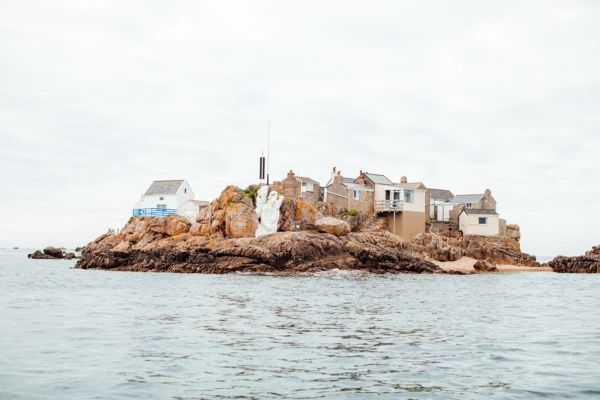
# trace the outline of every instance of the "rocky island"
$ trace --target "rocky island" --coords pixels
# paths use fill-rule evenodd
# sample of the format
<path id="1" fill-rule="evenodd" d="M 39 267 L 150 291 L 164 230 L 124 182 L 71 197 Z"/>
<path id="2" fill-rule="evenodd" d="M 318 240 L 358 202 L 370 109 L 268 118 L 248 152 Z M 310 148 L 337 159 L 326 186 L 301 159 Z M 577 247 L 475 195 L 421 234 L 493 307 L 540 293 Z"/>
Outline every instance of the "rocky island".
<path id="1" fill-rule="evenodd" d="M 244 190 L 230 185 L 209 206 L 202 209 L 194 223 L 176 215 L 161 217 L 132 217 L 119 233 L 102 235 L 82 249 L 82 256 L 76 264 L 77 268 L 128 271 L 142 271 L 220 274 L 238 272 L 265 273 L 291 273 L 324 271 L 333 269 L 362 271 L 374 273 L 462 273 L 439 266 L 440 262 L 453 261 L 468 257 L 478 260 L 473 267 L 474 272 L 496 271 L 496 264 L 509 264 L 533 267 L 540 267 L 534 257 L 521 252 L 518 240 L 507 236 L 489 237 L 482 236 L 446 237 L 437 233 L 420 234 L 411 243 L 379 227 L 374 221 L 367 220 L 359 222 L 351 216 L 334 216 L 326 204 L 313 204 L 302 200 L 285 198 L 274 192 L 261 192 L 259 186 Z M 277 208 L 277 213 L 266 212 L 269 207 Z"/>

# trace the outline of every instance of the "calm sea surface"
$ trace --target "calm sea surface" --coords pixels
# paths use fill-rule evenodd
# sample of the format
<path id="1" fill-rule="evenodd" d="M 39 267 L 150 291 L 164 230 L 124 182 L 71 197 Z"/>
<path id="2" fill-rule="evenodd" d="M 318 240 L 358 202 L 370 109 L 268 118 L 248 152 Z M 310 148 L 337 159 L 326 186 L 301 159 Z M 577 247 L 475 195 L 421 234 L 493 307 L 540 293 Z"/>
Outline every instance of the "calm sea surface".
<path id="1" fill-rule="evenodd" d="M 157 399 L 266 398 L 401 399 L 473 399 L 600 398 L 600 275 L 562 275 L 550 273 L 532 273 L 465 276 L 374 276 L 333 273 L 316 276 L 283 277 L 240 275 L 216 276 L 72 270 L 73 261 L 27 260 L 25 250 L 0 250 L 0 399 L 111 399 L 122 398 Z"/>

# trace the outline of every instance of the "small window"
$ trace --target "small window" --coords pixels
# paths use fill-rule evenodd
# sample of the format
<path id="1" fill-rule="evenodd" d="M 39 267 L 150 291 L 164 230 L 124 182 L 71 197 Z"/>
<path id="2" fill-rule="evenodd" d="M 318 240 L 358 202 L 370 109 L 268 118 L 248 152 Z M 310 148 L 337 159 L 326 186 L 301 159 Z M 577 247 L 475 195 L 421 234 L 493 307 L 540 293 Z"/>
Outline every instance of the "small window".
<path id="1" fill-rule="evenodd" d="M 385 200 L 391 200 L 391 192 L 390 190 L 386 190 L 385 193 Z"/>
<path id="2" fill-rule="evenodd" d="M 484 225 L 487 224 L 487 217 L 479 217 L 479 223 L 480 225 Z"/>
<path id="3" fill-rule="evenodd" d="M 353 190 L 353 196 L 354 200 L 359 200 L 360 198 L 360 192 L 357 190 Z"/>
<path id="4" fill-rule="evenodd" d="M 306 184 L 306 190 L 307 192 L 311 192 L 311 194 L 314 190 L 314 184 L 310 182 L 309 182 L 307 183 Z"/>
<path id="5" fill-rule="evenodd" d="M 404 190 L 404 202 L 409 203 L 413 203 L 414 201 L 414 191 L 412 190 Z"/>
<path id="6" fill-rule="evenodd" d="M 400 191 L 394 191 L 394 197 L 393 195 L 394 200 L 400 200 Z"/>
<path id="7" fill-rule="evenodd" d="M 162 200 L 160 201 L 164 200 L 164 197 L 159 197 L 159 200 Z"/>
<path id="8" fill-rule="evenodd" d="M 184 192 L 186 195 L 187 191 L 187 188 L 184 188 Z"/>
<path id="9" fill-rule="evenodd" d="M 167 205 L 165 204 L 157 204 L 157 208 L 160 209 L 166 209 L 167 207 Z"/>

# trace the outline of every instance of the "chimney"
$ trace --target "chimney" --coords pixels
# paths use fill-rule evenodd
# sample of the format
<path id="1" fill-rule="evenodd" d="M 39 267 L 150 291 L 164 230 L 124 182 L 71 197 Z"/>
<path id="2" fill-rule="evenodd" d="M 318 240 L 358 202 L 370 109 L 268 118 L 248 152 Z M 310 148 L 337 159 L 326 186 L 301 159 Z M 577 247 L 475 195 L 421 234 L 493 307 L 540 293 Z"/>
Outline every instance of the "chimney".
<path id="1" fill-rule="evenodd" d="M 359 171 L 359 175 L 357 179 L 356 180 L 357 183 L 363 185 L 365 184 L 365 174 L 363 170 L 362 169 Z"/>
<path id="2" fill-rule="evenodd" d="M 341 173 L 341 171 L 335 171 L 335 167 L 334 170 L 332 174 L 333 176 L 333 182 L 336 184 L 341 184 L 342 180 Z"/>
<path id="3" fill-rule="evenodd" d="M 400 180 L 400 183 L 403 184 L 408 183 L 407 177 L 406 176 L 402 176 Z"/>
<path id="4" fill-rule="evenodd" d="M 294 172 L 292 172 L 294 171 L 290 169 L 288 173 L 287 172 L 287 177 L 288 179 L 291 178 L 293 179 L 295 176 Z"/>

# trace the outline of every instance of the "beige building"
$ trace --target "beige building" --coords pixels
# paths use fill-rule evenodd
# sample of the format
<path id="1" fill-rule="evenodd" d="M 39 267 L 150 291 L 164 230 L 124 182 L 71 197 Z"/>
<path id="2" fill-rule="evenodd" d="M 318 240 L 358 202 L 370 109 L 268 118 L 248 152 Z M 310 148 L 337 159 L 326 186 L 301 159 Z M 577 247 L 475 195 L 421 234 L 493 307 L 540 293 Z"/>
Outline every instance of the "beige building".
<path id="1" fill-rule="evenodd" d="M 341 175 L 341 171 L 337 171 L 334 166 L 330 179 L 326 185 L 324 193 L 324 201 L 332 206 L 335 212 L 339 213 L 344 210 L 356 210 L 362 216 L 371 216 L 374 212 L 374 189 L 368 186 L 363 182 L 354 182 L 357 180 L 350 178 L 346 178 Z"/>
<path id="2" fill-rule="evenodd" d="M 465 235 L 477 235 L 492 236 L 500 234 L 500 219 L 495 210 L 489 209 L 485 209 L 463 208 L 459 215 L 459 229 L 462 230 Z"/>
<path id="3" fill-rule="evenodd" d="M 454 204 L 452 208 L 449 212 L 449 222 L 455 224 L 459 224 L 459 215 L 464 208 L 475 209 L 496 210 L 496 201 L 492 195 L 490 190 L 486 189 L 484 193 L 478 194 L 456 195 L 450 202 Z"/>
<path id="4" fill-rule="evenodd" d="M 307 177 L 297 176 L 291 169 L 288 173 L 286 178 L 281 181 L 277 181 L 273 182 L 273 189 L 284 195 L 284 196 L 296 199 L 302 199 L 313 202 L 317 202 L 321 200 L 321 188 L 319 182 Z"/>

